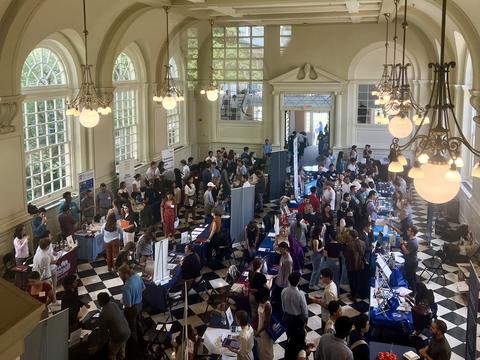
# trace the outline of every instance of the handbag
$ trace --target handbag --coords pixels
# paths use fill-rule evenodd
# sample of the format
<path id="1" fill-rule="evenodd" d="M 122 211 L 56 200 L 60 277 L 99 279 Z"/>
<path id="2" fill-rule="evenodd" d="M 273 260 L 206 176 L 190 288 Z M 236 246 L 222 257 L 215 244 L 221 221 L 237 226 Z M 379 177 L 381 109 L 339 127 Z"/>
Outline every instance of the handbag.
<path id="1" fill-rule="evenodd" d="M 272 339 L 274 341 L 275 341 L 286 331 L 286 327 L 282 320 L 276 315 L 272 314 L 270 322 L 266 329 L 266 331 Z"/>

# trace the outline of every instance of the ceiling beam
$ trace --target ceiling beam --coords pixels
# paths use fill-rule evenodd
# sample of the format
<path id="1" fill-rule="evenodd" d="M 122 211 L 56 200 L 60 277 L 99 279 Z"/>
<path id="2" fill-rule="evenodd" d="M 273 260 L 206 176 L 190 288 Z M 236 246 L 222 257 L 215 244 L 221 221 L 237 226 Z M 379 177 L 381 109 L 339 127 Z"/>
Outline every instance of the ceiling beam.
<path id="1" fill-rule="evenodd" d="M 354 14 L 355 14 L 359 13 L 360 7 L 360 3 L 357 1 L 359 0 L 346 0 L 345 3 L 347 9 L 349 13 Z"/>
<path id="2" fill-rule="evenodd" d="M 243 15 L 254 14 L 273 14 L 271 13 L 280 14 L 303 13 L 316 13 L 320 12 L 324 13 L 337 12 L 345 12 L 345 4 L 339 4 L 326 7 L 322 6 L 318 6 L 304 7 L 304 6 L 292 8 L 288 7 L 280 7 L 274 10 L 273 12 L 271 8 L 245 8 L 237 9 L 235 13 Z M 380 11 L 379 4 L 369 4 L 367 5 L 362 5 L 361 11 Z"/>

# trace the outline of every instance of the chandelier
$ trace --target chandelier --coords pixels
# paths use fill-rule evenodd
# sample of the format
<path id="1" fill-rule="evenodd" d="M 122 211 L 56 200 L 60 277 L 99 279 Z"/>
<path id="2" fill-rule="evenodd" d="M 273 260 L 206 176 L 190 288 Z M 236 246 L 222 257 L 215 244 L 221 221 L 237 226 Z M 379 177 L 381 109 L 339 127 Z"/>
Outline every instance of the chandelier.
<path id="1" fill-rule="evenodd" d="M 474 148 L 467 140 L 455 115 L 453 102 L 451 98 L 449 76 L 451 69 L 455 67 L 455 62 L 444 62 L 445 44 L 446 0 L 442 2 L 442 16 L 440 62 L 436 63 L 430 63 L 429 67 L 434 71 L 433 87 L 429 102 L 425 109 L 425 117 L 422 117 L 413 137 L 404 145 L 400 145 L 397 137 L 393 139 L 391 146 L 389 172 L 402 172 L 406 161 L 402 153 L 409 148 L 412 144 L 416 144 L 415 154 L 417 158 L 415 166 L 410 169 L 408 176 L 413 178 L 416 190 L 422 198 L 429 202 L 438 204 L 447 202 L 454 198 L 460 189 L 461 177 L 457 169 L 463 166 L 463 161 L 461 157 L 461 146 L 463 145 L 475 156 L 480 156 L 480 150 Z M 471 176 L 480 177 L 480 163 L 476 163 Z M 427 114 L 430 114 L 431 121 L 427 122 Z M 424 126 L 426 131 L 420 132 Z"/>
<path id="2" fill-rule="evenodd" d="M 210 79 L 209 84 L 206 89 L 203 89 L 199 92 L 203 95 L 206 95 L 207 99 L 212 102 L 217 100 L 219 97 L 219 95 L 223 95 L 224 93 L 223 89 L 219 89 L 216 83 L 214 82 L 213 77 L 213 27 L 214 23 L 212 19 L 210 22 L 211 31 L 210 38 L 210 49 L 211 53 L 210 62 Z"/>
<path id="3" fill-rule="evenodd" d="M 183 92 L 176 87 L 174 79 L 172 75 L 172 67 L 169 63 L 170 57 L 169 46 L 169 15 L 169 7 L 163 7 L 166 15 L 166 40 L 167 58 L 165 68 L 165 79 L 159 92 L 159 96 L 153 96 L 153 101 L 162 104 L 163 108 L 167 110 L 172 110 L 177 106 L 177 102 L 185 101 L 184 100 Z"/>
<path id="4" fill-rule="evenodd" d="M 413 120 L 417 126 L 424 120 L 423 118 L 425 110 L 417 104 L 413 96 L 408 80 L 408 68 L 412 65 L 408 63 L 405 63 L 406 43 L 406 31 L 408 27 L 407 16 L 407 0 L 405 0 L 404 11 L 404 19 L 402 25 L 403 33 L 402 63 L 398 69 L 398 85 L 392 93 L 389 101 L 385 106 L 384 110 L 390 118 L 389 127 L 390 133 L 396 138 L 406 138 L 413 132 L 413 124 L 409 116 L 410 111 L 416 112 Z M 397 71 L 397 66 L 395 66 L 395 74 Z M 424 121 L 429 122 L 428 117 Z"/>
<path id="5" fill-rule="evenodd" d="M 379 98 L 375 100 L 375 105 L 385 105 L 389 101 L 390 97 L 390 93 L 392 86 L 389 71 L 390 66 L 388 63 L 388 49 L 389 45 L 388 40 L 388 30 L 389 24 L 390 14 L 386 13 L 384 14 L 386 25 L 386 30 L 385 53 L 385 60 L 383 66 L 383 70 L 381 78 L 379 82 L 375 87 L 374 91 L 370 94 Z M 388 124 L 388 120 L 383 115 L 383 111 L 375 115 L 375 122 L 378 124 Z"/>
<path id="6" fill-rule="evenodd" d="M 112 110 L 109 105 L 109 101 L 106 100 L 98 95 L 93 80 L 91 73 L 92 65 L 88 64 L 88 44 L 87 40 L 88 36 L 88 31 L 86 27 L 86 0 L 83 0 L 83 22 L 84 28 L 83 32 L 84 36 L 85 54 L 85 64 L 81 64 L 82 80 L 78 93 L 73 100 L 67 103 L 66 115 L 79 117 L 80 122 L 84 127 L 91 128 L 96 126 L 99 122 L 99 114 L 104 115 L 110 114 Z"/>

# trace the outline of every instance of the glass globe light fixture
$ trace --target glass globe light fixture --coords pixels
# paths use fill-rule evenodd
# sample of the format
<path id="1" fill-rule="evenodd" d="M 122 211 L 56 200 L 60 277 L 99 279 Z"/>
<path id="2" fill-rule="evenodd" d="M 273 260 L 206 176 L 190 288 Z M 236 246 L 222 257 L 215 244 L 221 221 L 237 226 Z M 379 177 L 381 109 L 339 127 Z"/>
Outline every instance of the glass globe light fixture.
<path id="1" fill-rule="evenodd" d="M 81 125 L 87 128 L 91 128 L 96 126 L 99 122 L 100 117 L 97 111 L 84 107 L 81 112 L 79 118 Z"/>
<path id="2" fill-rule="evenodd" d="M 390 121 L 388 128 L 390 133 L 395 137 L 400 139 L 408 137 L 412 132 L 413 130 L 413 125 L 410 119 L 406 116 L 394 116 Z"/>
<path id="3" fill-rule="evenodd" d="M 219 90 L 215 88 L 208 88 L 206 92 L 207 99 L 212 102 L 217 100 L 219 96 Z"/>
<path id="4" fill-rule="evenodd" d="M 424 153 L 422 153 L 418 158 L 419 163 L 422 164 L 426 164 L 428 162 L 429 158 L 428 154 Z"/>
<path id="5" fill-rule="evenodd" d="M 423 178 L 414 178 L 414 185 L 417 192 L 422 198 L 431 203 L 438 204 L 445 203 L 453 199 L 457 194 L 460 188 L 461 183 L 459 179 L 456 175 L 449 173 L 450 167 L 446 162 L 442 163 L 433 163 L 429 162 L 420 166 L 424 176 Z M 447 173 L 450 175 L 447 177 Z"/>
<path id="6" fill-rule="evenodd" d="M 399 163 L 403 166 L 406 166 L 408 164 L 407 160 L 403 154 L 399 154 L 401 155 L 398 155 L 397 159 Z"/>
<path id="7" fill-rule="evenodd" d="M 451 182 L 458 183 L 456 182 L 460 183 L 461 181 L 461 176 L 459 172 L 457 171 L 455 166 L 453 166 L 446 172 L 445 177 L 446 180 Z"/>
<path id="8" fill-rule="evenodd" d="M 170 94 L 166 94 L 168 95 L 162 99 L 161 103 L 165 110 L 172 110 L 177 106 L 177 102 L 174 97 Z"/>
<path id="9" fill-rule="evenodd" d="M 473 167 L 472 172 L 472 176 L 475 177 L 480 178 L 480 162 L 479 162 Z"/>
<path id="10" fill-rule="evenodd" d="M 398 161 L 394 161 L 390 162 L 390 163 L 388 167 L 388 171 L 394 173 L 400 173 L 404 171 L 404 169 L 401 163 L 397 160 Z"/>
<path id="11" fill-rule="evenodd" d="M 415 166 L 411 168 L 408 173 L 408 176 L 413 179 L 420 179 L 424 178 L 425 175 L 424 174 L 420 167 Z"/>

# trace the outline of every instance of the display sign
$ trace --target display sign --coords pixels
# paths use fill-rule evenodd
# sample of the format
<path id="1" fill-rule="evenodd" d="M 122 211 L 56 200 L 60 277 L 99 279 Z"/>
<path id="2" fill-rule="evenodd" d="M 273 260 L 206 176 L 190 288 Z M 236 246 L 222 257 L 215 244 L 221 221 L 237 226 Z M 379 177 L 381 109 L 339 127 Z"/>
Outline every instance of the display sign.
<path id="1" fill-rule="evenodd" d="M 298 200 L 300 196 L 299 182 L 299 178 L 298 173 L 299 175 L 298 162 L 298 140 L 296 136 L 293 141 L 293 168 L 294 186 L 294 190 L 295 198 Z"/>
<path id="2" fill-rule="evenodd" d="M 80 207 L 82 210 L 82 218 L 86 215 L 83 213 L 90 214 L 90 211 L 84 209 L 90 206 L 89 202 L 93 205 L 92 214 L 95 210 L 94 202 L 95 196 L 95 181 L 94 170 L 90 170 L 85 172 L 78 174 L 79 194 L 80 203 Z M 92 192 L 91 193 L 91 200 L 89 199 L 86 200 L 88 191 Z"/>
<path id="3" fill-rule="evenodd" d="M 168 261 L 168 239 L 164 239 L 155 243 L 155 256 L 154 269 L 153 280 L 156 285 L 165 283 L 169 280 Z"/>
<path id="4" fill-rule="evenodd" d="M 166 150 L 162 150 L 162 161 L 164 162 L 164 166 L 165 170 L 174 170 L 174 149 L 164 149 Z"/>
<path id="5" fill-rule="evenodd" d="M 480 287 L 479 278 L 471 261 L 470 263 L 470 277 L 466 280 L 469 287 L 467 299 L 467 317 L 466 340 L 466 349 L 465 360 L 476 360 L 477 325 L 477 323 L 479 296 Z"/>
<path id="6" fill-rule="evenodd" d="M 118 167 L 119 177 L 119 183 L 124 182 L 125 182 L 128 190 L 130 193 L 132 190 L 132 184 L 134 179 L 135 173 L 135 160 L 133 159 L 127 159 L 125 160 L 119 161 Z"/>

